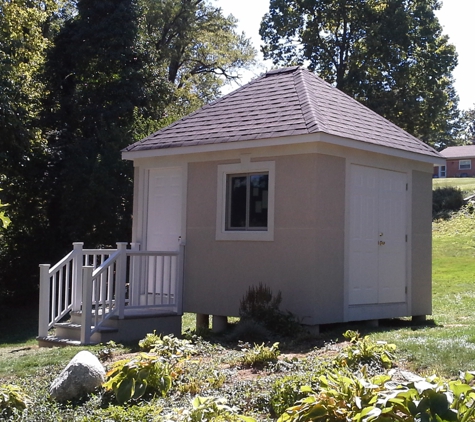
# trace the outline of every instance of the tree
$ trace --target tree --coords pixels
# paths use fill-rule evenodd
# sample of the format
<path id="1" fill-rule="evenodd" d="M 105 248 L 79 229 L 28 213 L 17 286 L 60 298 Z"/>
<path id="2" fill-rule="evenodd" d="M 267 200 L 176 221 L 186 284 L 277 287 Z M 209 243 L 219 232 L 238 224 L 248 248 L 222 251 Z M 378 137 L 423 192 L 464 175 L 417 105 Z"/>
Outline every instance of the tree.
<path id="1" fill-rule="evenodd" d="M 271 0 L 269 12 L 263 18 L 260 33 L 265 45 L 263 49 L 264 57 L 279 65 L 305 64 L 327 81 L 425 142 L 437 146 L 453 143 L 457 134 L 459 113 L 457 107 L 458 99 L 453 86 L 452 72 L 457 63 L 455 48 L 442 33 L 442 29 L 434 13 L 440 6 L 437 0 Z"/>
<path id="2" fill-rule="evenodd" d="M 463 137 L 463 142 L 466 144 L 475 144 L 475 107 L 470 109 L 469 109 L 462 112 Z"/>
<path id="3" fill-rule="evenodd" d="M 253 65 L 256 52 L 244 33 L 240 34 L 236 33 L 236 20 L 231 16 L 225 17 L 220 9 L 213 6 L 204 0 L 139 0 L 140 10 L 140 35 L 141 49 L 149 64 L 149 68 L 165 76 L 173 86 L 173 91 L 166 114 L 165 123 L 170 123 L 175 119 L 188 114 L 206 103 L 219 97 L 221 88 L 226 82 L 238 79 L 240 69 L 248 68 Z"/>

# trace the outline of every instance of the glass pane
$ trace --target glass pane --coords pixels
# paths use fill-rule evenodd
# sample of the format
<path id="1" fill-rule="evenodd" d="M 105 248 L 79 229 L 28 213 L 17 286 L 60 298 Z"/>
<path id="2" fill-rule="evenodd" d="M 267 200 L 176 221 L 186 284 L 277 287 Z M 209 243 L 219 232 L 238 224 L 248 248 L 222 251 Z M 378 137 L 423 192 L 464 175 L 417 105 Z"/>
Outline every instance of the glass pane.
<path id="1" fill-rule="evenodd" d="M 250 174 L 250 190 L 249 213 L 249 227 L 256 228 L 266 228 L 268 223 L 267 221 L 268 213 L 268 174 Z"/>
<path id="2" fill-rule="evenodd" d="M 228 176 L 228 192 L 227 215 L 227 228 L 242 229 L 246 229 L 246 207 L 247 187 L 246 189 L 247 180 L 247 176 Z"/>

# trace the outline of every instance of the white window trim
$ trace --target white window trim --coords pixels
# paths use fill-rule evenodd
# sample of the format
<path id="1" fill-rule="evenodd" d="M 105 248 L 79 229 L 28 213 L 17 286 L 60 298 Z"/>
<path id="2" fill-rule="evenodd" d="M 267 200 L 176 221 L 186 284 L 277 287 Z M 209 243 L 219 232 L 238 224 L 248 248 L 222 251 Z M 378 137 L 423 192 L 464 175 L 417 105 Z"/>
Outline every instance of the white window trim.
<path id="1" fill-rule="evenodd" d="M 471 160 L 459 160 L 459 170 L 471 170 Z M 468 165 L 468 167 L 462 167 L 462 163 L 464 163 L 464 165 Z"/>
<path id="2" fill-rule="evenodd" d="M 274 241 L 274 213 L 275 203 L 274 199 L 275 189 L 275 162 L 271 161 L 259 162 L 252 162 L 243 159 L 241 163 L 232 164 L 218 165 L 218 180 L 217 203 L 216 234 L 216 240 L 235 241 Z M 226 200 L 227 176 L 231 174 L 252 173 L 257 173 L 262 172 L 268 173 L 269 177 L 268 182 L 268 225 L 267 230 L 258 230 L 254 231 L 250 230 L 242 231 L 230 230 L 226 230 Z"/>

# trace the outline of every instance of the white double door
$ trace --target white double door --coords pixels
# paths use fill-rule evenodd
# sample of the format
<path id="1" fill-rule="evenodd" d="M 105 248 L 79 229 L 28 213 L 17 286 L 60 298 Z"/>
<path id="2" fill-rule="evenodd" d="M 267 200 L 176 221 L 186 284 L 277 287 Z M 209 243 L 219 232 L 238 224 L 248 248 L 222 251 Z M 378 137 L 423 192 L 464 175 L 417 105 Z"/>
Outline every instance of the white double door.
<path id="1" fill-rule="evenodd" d="M 407 177 L 404 173 L 357 165 L 351 165 L 349 249 L 349 290 L 348 301 L 349 305 L 360 305 L 398 303 L 406 302 L 406 265 L 407 233 L 406 227 Z"/>
<path id="2" fill-rule="evenodd" d="M 182 167 L 168 167 L 166 168 L 149 169 L 147 224 L 146 247 L 148 251 L 178 251 L 182 234 L 183 177 Z M 147 266 L 148 280 L 148 293 L 158 294 L 169 298 L 173 293 L 176 281 L 177 257 L 163 257 L 159 258 L 149 257 Z"/>

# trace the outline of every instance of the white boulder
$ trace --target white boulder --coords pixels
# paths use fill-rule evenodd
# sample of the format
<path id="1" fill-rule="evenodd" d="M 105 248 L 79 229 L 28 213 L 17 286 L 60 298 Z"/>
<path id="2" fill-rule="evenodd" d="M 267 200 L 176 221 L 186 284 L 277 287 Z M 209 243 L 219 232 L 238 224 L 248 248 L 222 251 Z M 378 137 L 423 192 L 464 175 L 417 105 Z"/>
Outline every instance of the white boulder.
<path id="1" fill-rule="evenodd" d="M 91 353 L 87 351 L 81 351 L 73 358 L 57 378 L 53 382 L 50 387 L 49 392 L 52 398 L 59 402 L 78 399 L 92 393 L 97 387 L 101 386 L 105 379 L 105 369 L 99 360 Z"/>

